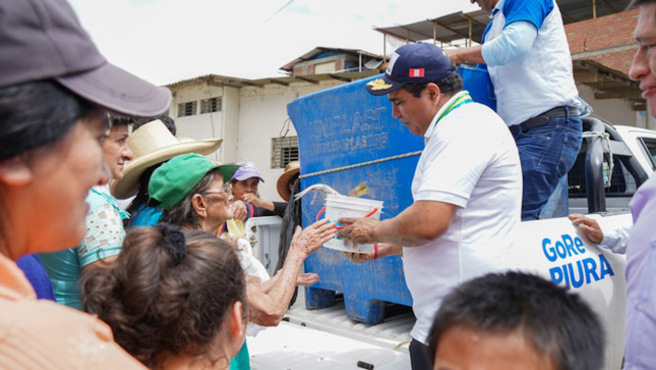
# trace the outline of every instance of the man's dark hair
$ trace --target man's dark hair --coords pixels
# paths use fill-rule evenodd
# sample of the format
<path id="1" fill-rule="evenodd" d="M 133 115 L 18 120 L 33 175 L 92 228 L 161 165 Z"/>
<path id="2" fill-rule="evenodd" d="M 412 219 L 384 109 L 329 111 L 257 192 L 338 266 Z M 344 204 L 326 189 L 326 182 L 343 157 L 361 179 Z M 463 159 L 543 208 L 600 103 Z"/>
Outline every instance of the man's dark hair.
<path id="1" fill-rule="evenodd" d="M 434 82 L 439 88 L 441 94 L 452 95 L 457 93 L 462 90 L 463 84 L 462 78 L 460 76 L 457 72 L 453 72 L 452 74 L 438 81 Z M 429 83 L 425 83 L 421 84 L 407 84 L 401 87 L 413 95 L 414 97 L 419 98 L 422 92 L 426 87 Z"/>
<path id="2" fill-rule="evenodd" d="M 491 273 L 462 284 L 444 298 L 434 320 L 429 336 L 429 357 L 434 361 L 440 339 L 447 330 L 455 326 L 462 326 L 473 330 L 491 333 L 508 333 L 518 330 L 531 345 L 542 355 L 551 358 L 556 369 L 599 370 L 603 365 L 605 336 L 602 325 L 597 316 L 578 294 L 572 293 L 539 276 L 518 272 Z"/>
<path id="3" fill-rule="evenodd" d="M 117 114 L 110 114 L 111 122 L 111 127 L 127 126 L 129 127 L 134 124 L 134 120 L 130 117 L 125 116 Z"/>
<path id="4" fill-rule="evenodd" d="M 646 5 L 650 3 L 656 2 L 656 0 L 632 0 L 627 7 L 627 10 L 635 9 L 636 8 Z"/>
<path id="5" fill-rule="evenodd" d="M 145 124 L 154 120 L 160 120 L 167 128 L 171 133 L 171 134 L 175 136 L 177 132 L 177 128 L 174 121 L 170 116 L 166 115 L 161 115 L 161 116 L 154 118 L 140 119 L 135 122 L 134 128 L 135 130 L 141 126 Z"/>

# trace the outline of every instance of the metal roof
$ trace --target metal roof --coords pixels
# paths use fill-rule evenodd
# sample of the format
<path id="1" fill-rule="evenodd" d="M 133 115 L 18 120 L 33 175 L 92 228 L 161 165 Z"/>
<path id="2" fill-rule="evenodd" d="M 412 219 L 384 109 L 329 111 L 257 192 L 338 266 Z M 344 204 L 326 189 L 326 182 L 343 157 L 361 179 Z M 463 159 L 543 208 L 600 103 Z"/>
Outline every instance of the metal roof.
<path id="1" fill-rule="evenodd" d="M 607 50 L 587 53 L 576 53 L 573 57 L 574 77 L 577 83 L 589 86 L 595 91 L 595 99 L 627 99 L 635 110 L 646 110 L 645 100 L 641 98 L 640 91 L 636 82 L 629 79 L 627 75 L 634 47 L 623 45 L 619 45 Z M 416 42 L 430 40 L 441 43 L 445 46 L 471 46 L 472 42 L 480 43 L 483 32 L 490 19 L 490 13 L 480 10 L 466 13 L 458 12 L 434 18 L 403 25 L 375 28 L 375 30 L 389 36 L 409 42 Z M 564 25 L 587 20 L 591 20 L 623 11 L 627 8 L 630 0 L 557 0 L 563 19 Z M 615 59 L 622 59 L 618 63 Z"/>
<path id="2" fill-rule="evenodd" d="M 458 12 L 409 24 L 375 28 L 378 32 L 404 40 L 414 42 L 431 39 L 445 43 L 449 43 L 455 40 L 467 38 L 480 43 L 483 32 L 490 19 L 490 13 L 482 10 L 466 13 Z M 625 10 L 631 0 L 557 0 L 565 24 L 576 22 L 619 12 Z"/>
<path id="3" fill-rule="evenodd" d="M 450 14 L 436 18 L 430 19 L 409 24 L 375 28 L 375 30 L 384 34 L 408 41 L 416 42 L 431 39 L 447 43 L 452 41 L 470 37 L 478 43 L 486 26 L 489 22 L 489 12 L 479 10 L 467 13 L 459 12 Z"/>
<path id="4" fill-rule="evenodd" d="M 195 85 L 203 83 L 209 86 L 216 86 L 221 87 L 226 86 L 238 88 L 249 87 L 263 88 L 267 85 L 277 85 L 288 86 L 292 83 L 299 83 L 304 82 L 314 84 L 318 84 L 323 81 L 336 80 L 344 82 L 350 82 L 378 74 L 381 72 L 377 70 L 368 70 L 361 72 L 340 72 L 309 75 L 274 77 L 258 79 L 249 79 L 211 74 L 178 81 L 164 86 L 174 90 L 187 86 Z"/>
<path id="5" fill-rule="evenodd" d="M 355 49 L 337 48 L 321 47 L 317 47 L 312 50 L 306 53 L 281 67 L 279 69 L 287 71 L 292 71 L 293 67 L 297 64 L 306 61 L 316 59 L 324 54 L 331 53 L 344 54 L 358 56 L 364 56 L 370 59 L 375 59 L 382 60 L 383 58 L 382 56 L 362 50 Z"/>

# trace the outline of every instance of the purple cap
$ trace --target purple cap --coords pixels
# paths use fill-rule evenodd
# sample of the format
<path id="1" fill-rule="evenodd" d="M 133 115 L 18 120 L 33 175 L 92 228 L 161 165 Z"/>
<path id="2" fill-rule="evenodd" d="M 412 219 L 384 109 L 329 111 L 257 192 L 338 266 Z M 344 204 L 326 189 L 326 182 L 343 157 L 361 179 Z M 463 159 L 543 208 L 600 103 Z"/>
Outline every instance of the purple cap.
<path id="1" fill-rule="evenodd" d="M 413 43 L 401 47 L 396 50 L 391 58 L 386 71 L 382 78 L 378 78 L 366 84 L 366 89 L 370 94 L 378 96 L 388 94 L 409 83 L 416 83 L 420 84 L 438 81 L 451 75 L 454 71 L 450 61 L 449 57 L 444 54 L 440 48 L 432 44 L 426 43 Z"/>
<path id="2" fill-rule="evenodd" d="M 231 180 L 243 181 L 255 177 L 259 178 L 260 181 L 264 183 L 264 180 L 260 174 L 258 169 L 256 165 L 252 162 L 239 162 L 235 164 L 242 166 L 235 172 L 235 173 Z"/>
<path id="3" fill-rule="evenodd" d="M 102 56 L 89 36 L 81 26 L 70 5 L 64 0 L 1 0 L 0 5 L 0 75 L 0 87 L 47 79 L 54 79 L 77 95 L 100 106 L 125 115 L 137 117 L 155 117 L 167 111 L 171 101 L 171 93 L 167 88 L 159 87 L 137 77 L 111 64 Z"/>

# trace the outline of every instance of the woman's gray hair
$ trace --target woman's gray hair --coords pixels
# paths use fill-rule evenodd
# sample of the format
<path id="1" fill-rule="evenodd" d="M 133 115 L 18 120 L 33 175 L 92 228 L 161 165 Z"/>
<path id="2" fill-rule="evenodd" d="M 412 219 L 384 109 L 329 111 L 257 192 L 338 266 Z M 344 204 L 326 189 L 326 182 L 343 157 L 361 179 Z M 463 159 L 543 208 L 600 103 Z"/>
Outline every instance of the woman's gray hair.
<path id="1" fill-rule="evenodd" d="M 191 201 L 192 197 L 196 194 L 201 194 L 206 191 L 211 183 L 214 179 L 216 174 L 220 173 L 219 168 L 215 168 L 207 173 L 191 190 L 182 200 L 169 209 L 163 211 L 162 216 L 159 221 L 169 223 L 183 227 L 184 226 L 190 227 L 193 229 L 198 229 L 200 225 L 198 218 Z"/>

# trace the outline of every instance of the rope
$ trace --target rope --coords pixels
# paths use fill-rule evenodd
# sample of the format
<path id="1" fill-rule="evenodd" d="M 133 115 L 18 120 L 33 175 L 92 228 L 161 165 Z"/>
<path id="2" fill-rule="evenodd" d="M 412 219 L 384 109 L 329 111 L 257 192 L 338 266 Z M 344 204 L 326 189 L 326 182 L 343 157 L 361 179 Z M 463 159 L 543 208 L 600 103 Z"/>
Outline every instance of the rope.
<path id="1" fill-rule="evenodd" d="M 607 188 L 611 186 L 612 175 L 614 168 L 614 164 L 612 150 L 610 143 L 610 137 L 608 133 L 602 132 L 589 131 L 584 133 L 583 131 L 582 138 L 592 138 L 599 137 L 603 139 L 603 143 L 605 144 L 608 158 L 608 162 L 609 172 L 606 180 L 603 186 Z M 605 152 L 603 156 L 606 156 Z"/>
<path id="2" fill-rule="evenodd" d="M 351 165 L 327 170 L 320 171 L 299 176 L 299 178 L 305 178 L 331 173 L 347 170 L 360 167 L 379 163 L 392 160 L 399 159 L 412 156 L 420 155 L 423 151 L 417 151 L 394 156 L 388 157 L 366 162 Z"/>

